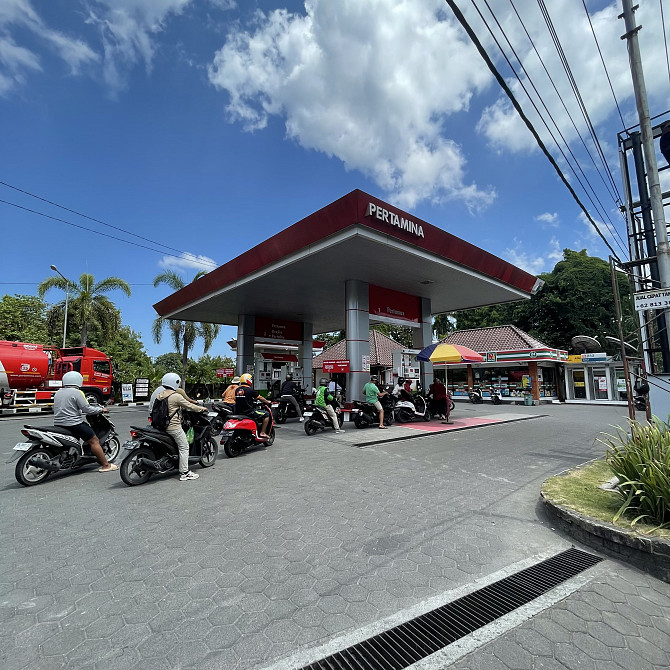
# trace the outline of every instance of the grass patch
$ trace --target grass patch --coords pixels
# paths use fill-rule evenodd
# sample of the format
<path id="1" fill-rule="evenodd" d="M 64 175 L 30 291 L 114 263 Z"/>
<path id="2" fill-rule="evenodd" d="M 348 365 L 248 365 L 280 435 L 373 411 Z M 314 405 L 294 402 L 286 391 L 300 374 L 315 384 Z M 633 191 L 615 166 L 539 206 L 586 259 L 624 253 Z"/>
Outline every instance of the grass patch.
<path id="1" fill-rule="evenodd" d="M 634 517 L 629 518 L 622 514 L 616 522 L 612 521 L 624 501 L 618 493 L 603 490 L 598 487 L 613 477 L 610 466 L 603 460 L 596 460 L 572 470 L 565 474 L 547 479 L 542 487 L 542 492 L 546 498 L 557 504 L 571 509 L 583 515 L 612 524 L 617 527 L 635 534 L 658 537 L 670 541 L 670 529 L 658 529 L 654 526 L 639 522 L 631 526 Z"/>

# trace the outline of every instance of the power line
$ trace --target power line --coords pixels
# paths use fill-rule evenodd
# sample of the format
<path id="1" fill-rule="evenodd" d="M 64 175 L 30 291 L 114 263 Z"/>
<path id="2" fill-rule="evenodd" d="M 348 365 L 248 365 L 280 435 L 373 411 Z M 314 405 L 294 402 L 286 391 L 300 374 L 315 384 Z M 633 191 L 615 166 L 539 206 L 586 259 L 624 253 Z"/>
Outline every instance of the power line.
<path id="1" fill-rule="evenodd" d="M 182 251 L 164 244 L 137 234 L 75 210 L 5 182 L 0 180 L 0 185 L 4 186 L 59 208 L 92 221 L 155 245 L 163 247 L 171 251 L 176 252 L 181 255 L 180 257 L 186 257 L 196 262 L 202 263 L 204 262 L 192 253 Z M 215 262 L 205 260 L 205 264 L 209 265 L 218 266 Z M 83 227 L 82 228 L 91 232 L 96 232 L 98 231 Z M 133 243 L 126 240 L 111 237 L 129 243 Z M 61 221 L 61 219 L 55 219 Z"/>
<path id="2" fill-rule="evenodd" d="M 170 256 L 184 261 L 184 256 L 171 253 L 150 247 L 145 244 L 140 244 L 137 242 L 133 242 L 130 240 L 125 240 L 121 237 L 120 237 L 89 228 L 78 223 L 74 223 L 66 219 L 62 219 L 56 216 L 52 216 L 28 207 L 24 207 L 14 202 L 0 199 L 0 203 L 21 209 L 32 214 L 36 214 L 52 221 L 59 221 L 75 228 L 79 228 L 81 230 L 85 230 L 96 235 L 100 235 L 107 238 L 121 242 L 152 251 L 158 254 L 162 254 L 165 256 Z M 213 261 L 206 261 L 198 259 L 195 256 L 196 260 L 204 265 L 208 265 L 217 266 Z"/>
<path id="3" fill-rule="evenodd" d="M 487 0 L 484 3 L 504 38 L 508 46 L 533 89 L 544 110 L 556 129 L 560 137 L 589 187 L 599 205 L 597 205 L 585 187 L 580 178 L 534 101 L 522 80 L 479 9 L 473 0 L 472 4 L 487 28 L 491 36 L 536 112 L 539 118 L 577 180 L 580 184 L 591 203 L 602 219 L 608 219 L 609 225 L 605 223 L 611 235 L 610 227 L 615 230 L 622 243 L 616 242 L 625 255 L 625 244 L 613 225 L 605 208 L 571 148 L 530 76 L 500 23 L 493 12 Z M 594 161 L 595 170 L 600 173 Z"/>
<path id="4" fill-rule="evenodd" d="M 112 239 L 145 249 L 157 253 L 184 260 L 183 252 L 180 252 L 181 255 L 170 253 L 112 235 L 83 226 L 61 218 L 52 216 L 45 213 L 34 210 L 6 200 L 0 199 L 0 203 L 8 205 L 55 221 L 61 222 L 79 229 L 84 230 L 107 238 Z M 189 254 L 195 261 L 209 266 L 216 267 L 216 263 L 212 261 L 199 259 L 191 254 Z"/>
<path id="5" fill-rule="evenodd" d="M 502 76 L 493 63 L 469 24 L 453 0 L 445 0 L 484 60 L 493 75 L 506 94 L 531 133 L 542 151 L 553 166 L 559 177 L 571 194 L 597 233 L 616 259 L 619 259 L 616 252 L 605 238 L 588 211 L 568 181 L 553 157 L 546 147 L 528 118 L 525 114 L 516 98 Z"/>

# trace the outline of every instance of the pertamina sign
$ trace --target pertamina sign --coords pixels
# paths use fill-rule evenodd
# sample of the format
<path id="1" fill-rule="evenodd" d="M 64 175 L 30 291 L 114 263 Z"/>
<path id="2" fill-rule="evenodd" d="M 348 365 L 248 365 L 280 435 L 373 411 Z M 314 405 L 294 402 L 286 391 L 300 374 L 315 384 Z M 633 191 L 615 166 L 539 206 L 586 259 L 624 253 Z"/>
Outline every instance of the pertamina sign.
<path id="1" fill-rule="evenodd" d="M 323 369 L 322 367 L 324 373 L 348 373 L 350 369 L 350 360 L 329 360 L 327 361 L 323 361 Z"/>
<path id="2" fill-rule="evenodd" d="M 406 231 L 418 237 L 424 238 L 424 232 L 422 226 L 409 219 L 400 216 L 394 212 L 370 202 L 367 207 L 365 217 L 370 216 L 391 226 L 395 226 L 402 230 Z"/>

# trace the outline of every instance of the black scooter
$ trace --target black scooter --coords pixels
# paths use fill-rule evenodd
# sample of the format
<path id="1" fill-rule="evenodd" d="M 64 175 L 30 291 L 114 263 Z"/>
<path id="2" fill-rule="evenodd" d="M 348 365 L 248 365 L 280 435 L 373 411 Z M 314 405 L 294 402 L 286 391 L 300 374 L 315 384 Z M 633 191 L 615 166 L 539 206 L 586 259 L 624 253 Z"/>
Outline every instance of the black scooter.
<path id="1" fill-rule="evenodd" d="M 221 432 L 225 423 L 234 412 L 234 407 L 222 402 L 212 402 L 212 410 L 208 415 L 211 420 L 211 436 L 218 436 Z"/>
<path id="2" fill-rule="evenodd" d="M 310 436 L 315 434 L 319 431 L 329 428 L 334 429 L 332 423 L 331 419 L 326 410 L 318 406 L 314 405 L 310 416 L 306 416 L 304 424 L 305 433 Z M 336 415 L 339 427 L 341 430 L 344 420 L 344 414 L 338 401 L 333 401 L 332 405 Z"/>
<path id="3" fill-rule="evenodd" d="M 15 478 L 22 486 L 31 486 L 43 482 L 54 472 L 73 469 L 98 462 L 84 442 L 73 435 L 67 428 L 58 426 L 35 426 L 25 425 L 21 432 L 29 441 L 17 443 L 14 447 L 15 455 L 10 461 L 19 458 L 15 468 Z M 111 462 L 119 455 L 120 443 L 114 425 L 106 413 L 87 415 L 87 421 L 97 436 L 107 460 Z"/>
<path id="4" fill-rule="evenodd" d="M 354 415 L 354 423 L 357 428 L 362 428 L 373 425 L 378 425 L 379 421 L 377 409 L 375 408 L 374 404 L 363 401 L 354 400 L 352 412 Z M 393 413 L 393 401 L 391 395 L 387 393 L 387 395 L 381 397 L 380 402 L 384 411 L 384 425 L 388 426 L 392 425 L 394 420 Z"/>
<path id="5" fill-rule="evenodd" d="M 272 410 L 274 422 L 278 424 L 284 424 L 288 418 L 298 418 L 298 415 L 294 406 L 289 400 L 282 400 L 280 395 L 272 404 Z M 297 401 L 303 413 L 304 413 L 306 405 L 303 391 L 296 389 L 292 395 Z"/>
<path id="6" fill-rule="evenodd" d="M 121 478 L 128 487 L 146 483 L 155 474 L 170 472 L 178 469 L 179 459 L 178 448 L 169 434 L 149 426 L 143 427 L 131 426 L 131 440 L 122 445 L 125 453 L 120 469 Z M 218 455 L 218 444 L 211 434 L 211 425 L 209 419 L 202 413 L 183 410 L 182 425 L 186 432 L 191 426 L 194 431 L 194 439 L 190 446 L 189 464 L 199 463 L 202 468 L 212 467 Z"/>

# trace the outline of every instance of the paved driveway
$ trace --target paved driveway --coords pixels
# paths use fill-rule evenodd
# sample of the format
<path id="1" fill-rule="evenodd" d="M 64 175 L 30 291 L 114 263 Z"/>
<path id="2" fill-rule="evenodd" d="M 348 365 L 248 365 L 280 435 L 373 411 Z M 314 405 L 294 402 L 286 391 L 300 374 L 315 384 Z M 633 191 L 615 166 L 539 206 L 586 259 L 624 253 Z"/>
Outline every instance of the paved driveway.
<path id="1" fill-rule="evenodd" d="M 386 619 L 393 621 L 430 603 L 472 588 L 475 582 L 569 547 L 571 542 L 557 534 L 538 509 L 538 490 L 544 478 L 603 453 L 594 440 L 600 431 L 625 422 L 624 408 L 581 406 L 500 407 L 459 404 L 455 415 L 472 418 L 485 413 L 525 413 L 534 419 L 357 448 L 351 445 L 359 432 L 353 426 L 343 435 L 305 436 L 300 423 L 281 425 L 274 447 L 252 450 L 231 461 L 223 456 L 195 482 L 180 482 L 174 477 L 160 477 L 141 487 L 127 488 L 116 474 L 99 474 L 92 469 L 51 477 L 45 484 L 26 489 L 17 486 L 11 466 L 0 467 L 0 571 L 0 668 L 64 668 L 143 668 L 243 669 L 269 667 L 299 653 L 302 660 L 318 656 L 317 648 L 342 646 Z M 615 660 L 634 670 L 670 666 L 670 590 L 667 585 L 607 559 L 540 611 L 508 620 L 430 662 L 461 668 L 616 668 Z M 0 420 L 0 451 L 6 459 L 25 419 Z M 113 409 L 113 417 L 124 438 L 129 425 L 143 419 L 143 409 Z M 374 432 L 374 439 L 392 437 L 393 429 Z"/>

